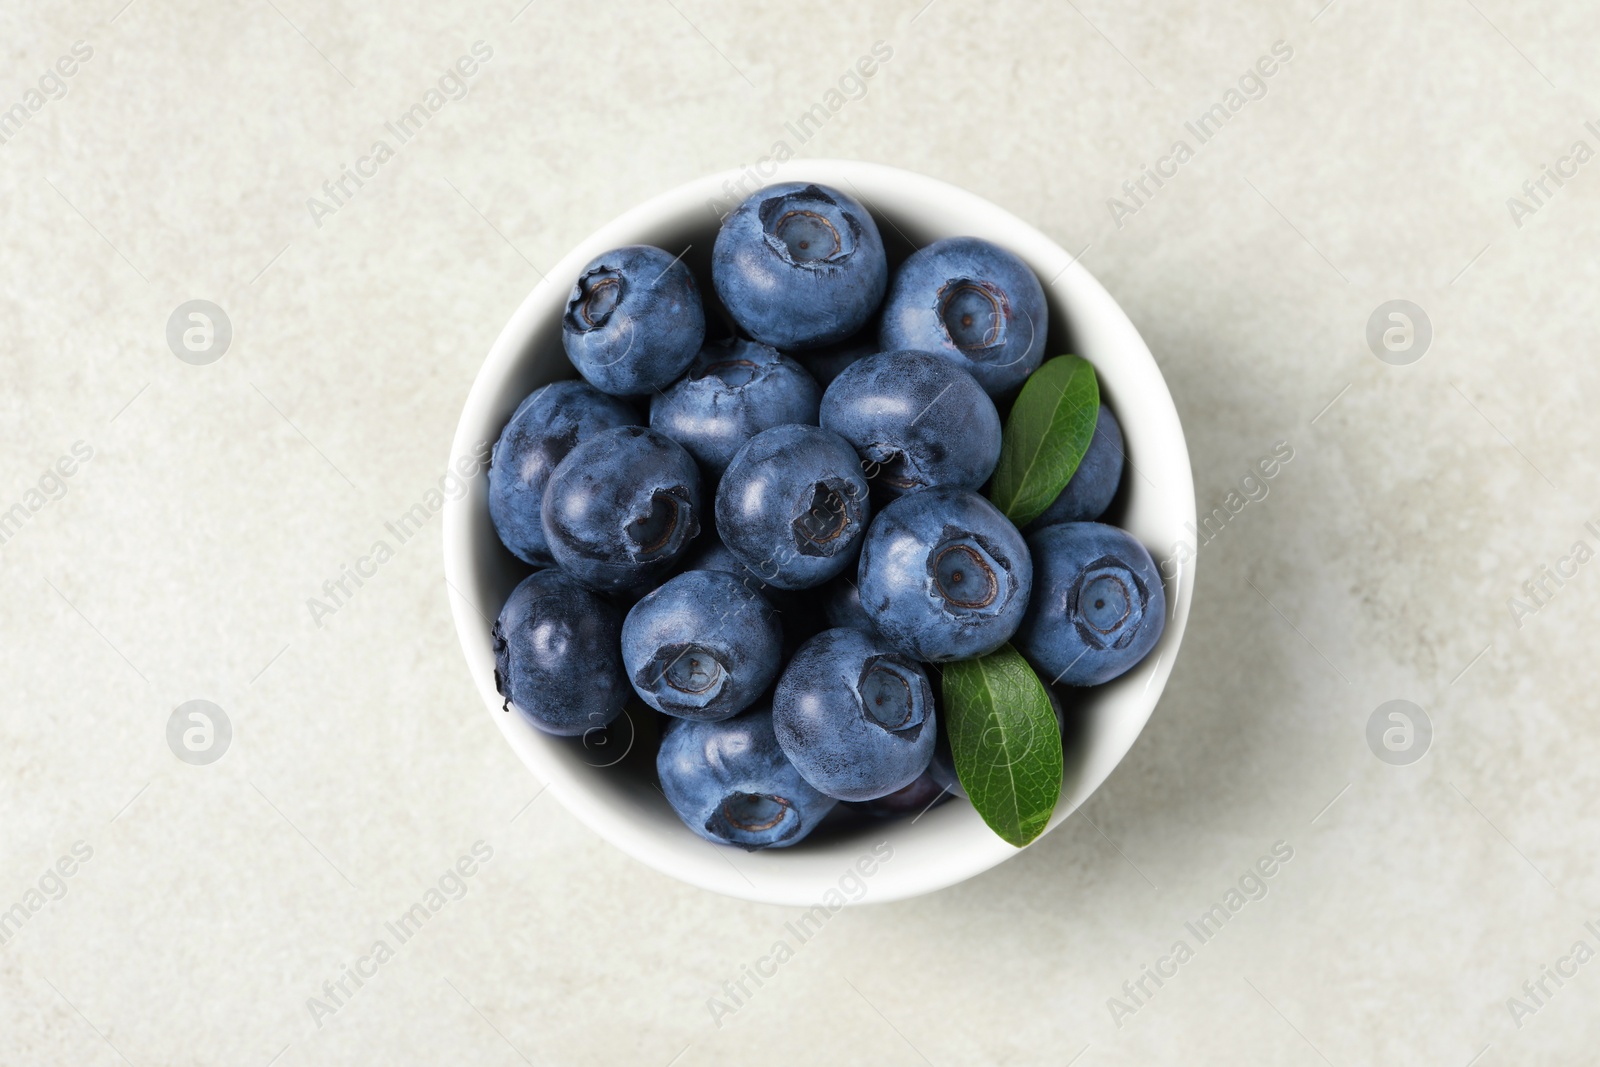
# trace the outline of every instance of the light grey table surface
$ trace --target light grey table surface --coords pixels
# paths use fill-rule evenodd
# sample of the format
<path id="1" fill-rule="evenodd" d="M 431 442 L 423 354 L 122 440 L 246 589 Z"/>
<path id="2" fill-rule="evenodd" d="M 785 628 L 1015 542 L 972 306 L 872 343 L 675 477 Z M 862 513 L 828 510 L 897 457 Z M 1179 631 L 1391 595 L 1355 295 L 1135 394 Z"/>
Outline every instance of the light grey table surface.
<path id="1" fill-rule="evenodd" d="M 0 512 L 13 516 L 0 549 L 0 910 L 21 906 L 0 949 L 0 1062 L 60 1064 L 1172 1064 L 1575 1064 L 1593 1061 L 1600 1034 L 1600 760 L 1595 653 L 1600 587 L 1594 296 L 1600 281 L 1600 27 L 1588 2 L 1297 0 L 1257 4 L 627 2 L 309 3 L 304 0 L 71 0 L 0 8 Z M 799 154 L 868 159 L 926 172 L 990 197 L 1077 252 L 1144 331 L 1184 419 L 1202 512 L 1219 506 L 1280 441 L 1294 458 L 1201 549 L 1190 632 L 1162 703 L 1132 753 L 1079 814 L 1022 856 L 959 887 L 902 904 L 845 910 L 726 1018 L 714 1004 L 782 936 L 792 911 L 722 899 L 655 874 L 587 831 L 532 780 L 496 732 L 468 678 L 450 620 L 436 516 L 332 615 L 307 606 L 439 479 L 466 392 L 495 334 L 543 271 L 592 229 L 666 187 L 768 154 L 779 140 Z M 491 54 L 415 135 L 338 199 L 325 192 L 479 40 Z M 217 763 L 186 766 L 166 743 L 172 709 L 199 698 L 225 709 L 233 739 Z M 233 333 L 222 359 L 201 367 L 176 359 L 165 335 L 175 308 L 197 298 L 222 307 Z M 1366 738 L 1374 710 L 1394 699 L 1425 710 L 1432 742 L 1383 761 Z M 1369 317 L 1396 298 L 1422 308 L 1433 336 L 1382 362 L 1366 340 Z M 482 841 L 464 888 L 403 945 L 384 931 Z M 382 937 L 398 947 L 336 1006 L 325 992 Z M 1254 894 L 1204 943 L 1188 927 L 1241 883 Z M 836 91 L 838 107 L 804 144 L 785 125 Z M 893 53 L 869 81 L 844 78 L 877 41 Z M 1275 847 L 1293 855 L 1256 889 L 1247 873 Z M 1228 120 L 1203 142 L 1187 126 L 1219 103 Z"/>

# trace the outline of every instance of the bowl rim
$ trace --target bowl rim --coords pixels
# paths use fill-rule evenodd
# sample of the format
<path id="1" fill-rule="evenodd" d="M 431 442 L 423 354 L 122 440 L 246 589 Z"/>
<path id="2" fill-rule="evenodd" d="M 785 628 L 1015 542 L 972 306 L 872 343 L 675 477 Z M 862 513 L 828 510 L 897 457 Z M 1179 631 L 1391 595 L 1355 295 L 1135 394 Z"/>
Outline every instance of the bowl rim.
<path id="1" fill-rule="evenodd" d="M 829 159 L 796 159 L 711 173 L 658 194 L 597 229 L 541 276 L 499 333 L 470 387 L 451 445 L 451 458 L 466 457 L 497 439 L 506 416 L 523 396 L 504 397 L 526 362 L 541 359 L 530 350 L 537 333 L 558 319 L 569 288 L 592 257 L 623 244 L 651 243 L 640 235 L 710 220 L 759 188 L 785 181 L 818 182 L 844 190 L 893 227 L 977 234 L 1021 256 L 1038 275 L 1055 314 L 1066 306 L 1075 348 L 1095 365 L 1104 386 L 1115 380 L 1114 401 L 1127 443 L 1129 464 L 1150 487 L 1130 489 L 1130 512 L 1139 514 L 1139 537 L 1162 568 L 1168 603 L 1168 624 L 1155 649 L 1136 669 L 1084 697 L 1088 734 L 1072 757 L 1061 797 L 1041 839 L 1079 808 L 1120 763 L 1147 723 L 1169 679 L 1185 630 L 1194 590 L 1195 496 L 1188 452 L 1174 402 L 1151 352 L 1124 311 L 1073 255 L 1033 226 L 975 193 L 925 175 L 877 163 Z M 852 835 L 818 851 L 771 849 L 749 854 L 708 843 L 675 821 L 676 831 L 639 817 L 639 808 L 614 790 L 596 789 L 599 777 L 576 770 L 565 740 L 542 734 L 519 715 L 506 714 L 494 683 L 489 611 L 466 591 L 479 592 L 488 566 L 479 549 L 487 514 L 487 464 L 468 480 L 468 492 L 447 499 L 443 516 L 444 577 L 457 636 L 488 713 L 525 766 L 580 821 L 618 848 L 662 873 L 708 890 L 752 901 L 793 906 L 848 904 L 902 899 L 954 885 L 1022 852 L 992 834 L 969 804 L 947 803 L 925 813 L 929 826 L 913 832 L 903 819 L 883 822 L 878 833 Z M 1174 547 L 1165 558 L 1152 547 L 1151 538 Z M 950 230 L 944 219 L 958 219 L 961 229 Z"/>

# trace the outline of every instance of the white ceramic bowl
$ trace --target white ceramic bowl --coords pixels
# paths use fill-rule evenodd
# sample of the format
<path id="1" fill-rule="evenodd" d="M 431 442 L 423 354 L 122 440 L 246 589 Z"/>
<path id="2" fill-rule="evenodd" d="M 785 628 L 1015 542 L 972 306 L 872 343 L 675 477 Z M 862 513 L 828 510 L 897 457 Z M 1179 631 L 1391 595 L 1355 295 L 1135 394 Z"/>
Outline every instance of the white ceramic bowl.
<path id="1" fill-rule="evenodd" d="M 607 747 L 547 736 L 503 708 L 494 679 L 491 622 L 526 568 L 501 547 L 488 515 L 486 474 L 478 475 L 465 496 L 446 505 L 444 520 L 445 573 L 455 622 L 470 670 L 492 719 L 525 765 L 577 817 L 624 852 L 675 878 L 734 897 L 783 905 L 895 900 L 950 886 L 1018 854 L 988 829 L 967 801 L 949 801 L 919 816 L 831 832 L 827 825 L 795 847 L 750 853 L 705 842 L 681 823 L 655 785 L 653 724 L 642 717 L 633 743 L 629 719 Z M 1162 640 L 1141 667 L 1106 686 L 1087 691 L 1068 717 L 1078 723 L 1068 745 L 1064 787 L 1049 828 L 1059 825 L 1105 780 L 1139 735 L 1163 690 L 1184 632 L 1194 584 L 1192 561 L 1174 546 L 1193 543 L 1194 491 L 1184 436 L 1170 395 L 1146 344 L 1114 300 L 1065 250 L 1033 227 L 973 193 L 918 174 L 879 165 L 848 161 L 794 160 L 760 176 L 759 184 L 798 179 L 832 185 L 859 198 L 875 214 L 893 265 L 913 248 L 953 235 L 978 235 L 1017 253 L 1038 274 L 1050 303 L 1049 357 L 1071 352 L 1090 360 L 1124 431 L 1129 465 L 1111 521 L 1133 532 L 1164 567 L 1170 614 Z M 726 210 L 758 184 L 749 171 L 728 171 L 688 183 L 640 205 L 594 233 L 551 269 L 502 330 L 471 389 L 452 446 L 452 462 L 495 440 L 521 399 L 543 383 L 576 376 L 562 349 L 560 320 L 568 293 L 586 262 L 608 249 L 641 242 L 680 252 L 705 280 L 717 227 L 716 202 Z"/>

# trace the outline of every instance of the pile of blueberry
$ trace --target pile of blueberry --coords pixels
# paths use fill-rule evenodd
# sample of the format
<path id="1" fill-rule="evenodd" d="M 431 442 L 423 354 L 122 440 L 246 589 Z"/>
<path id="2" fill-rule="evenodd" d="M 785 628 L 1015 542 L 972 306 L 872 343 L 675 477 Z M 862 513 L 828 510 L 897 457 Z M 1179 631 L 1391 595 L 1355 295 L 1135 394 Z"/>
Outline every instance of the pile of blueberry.
<path id="1" fill-rule="evenodd" d="M 928 666 L 985 655 L 1011 640 L 1053 687 L 1098 685 L 1130 670 L 1158 641 L 1166 610 L 1161 581 L 1147 550 L 1121 529 L 1099 523 L 1122 479 L 1123 441 L 1116 417 L 1102 404 L 1091 446 L 1066 488 L 1046 513 L 1021 532 L 981 495 L 1003 448 L 1000 412 L 1044 358 L 1048 308 L 1038 279 L 1016 255 L 978 238 L 942 239 L 911 254 L 892 275 L 875 221 L 856 199 L 823 185 L 787 182 L 760 190 L 723 221 L 712 256 L 711 295 L 683 261 L 654 246 L 619 247 L 590 261 L 573 287 L 563 315 L 563 347 L 582 378 L 545 385 L 521 403 L 495 445 L 489 477 L 490 516 L 506 548 L 536 569 L 510 595 L 493 630 L 497 685 L 506 702 L 542 731 L 576 737 L 604 729 L 635 696 L 665 717 L 656 764 L 663 794 L 692 830 L 711 841 L 752 849 L 795 845 L 843 800 L 880 815 L 920 810 L 944 793 L 962 793 L 941 728 Z M 729 335 L 707 342 L 709 313 Z"/>

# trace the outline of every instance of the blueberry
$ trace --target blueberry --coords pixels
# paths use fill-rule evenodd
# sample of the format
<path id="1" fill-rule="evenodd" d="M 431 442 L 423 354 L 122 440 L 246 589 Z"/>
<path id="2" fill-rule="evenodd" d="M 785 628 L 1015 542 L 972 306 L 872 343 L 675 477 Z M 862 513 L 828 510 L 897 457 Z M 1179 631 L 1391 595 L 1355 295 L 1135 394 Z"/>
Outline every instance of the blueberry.
<path id="1" fill-rule="evenodd" d="M 845 573 L 830 581 L 822 590 L 822 604 L 829 627 L 854 629 L 870 635 L 876 633 L 873 623 L 861 604 L 859 587 L 855 583 L 853 574 Z"/>
<path id="2" fill-rule="evenodd" d="M 752 338 L 781 349 L 818 347 L 845 339 L 859 330 L 881 303 L 887 283 L 887 263 L 881 237 L 872 218 L 857 200 L 826 186 L 793 182 L 773 185 L 750 196 L 724 220 L 714 245 L 712 273 L 714 288 L 731 315 Z"/>
<path id="3" fill-rule="evenodd" d="M 771 709 L 764 702 L 734 718 L 715 722 L 672 719 L 665 729 L 657 756 L 657 772 L 667 800 L 689 828 L 711 842 L 735 845 L 750 851 L 766 847 L 790 847 L 815 829 L 837 802 L 809 785 L 783 753 L 775 736 Z"/>
<path id="4" fill-rule="evenodd" d="M 955 794 L 945 788 L 934 776 L 931 767 L 905 787 L 882 797 L 860 803 L 857 808 L 863 813 L 876 818 L 896 818 L 910 815 L 916 817 L 930 809 L 940 801 Z"/>
<path id="5" fill-rule="evenodd" d="M 715 511 L 718 532 L 730 551 L 753 572 L 779 589 L 799 589 L 818 585 L 845 570 L 853 562 L 869 518 L 868 486 L 855 453 L 847 441 L 819 427 L 791 425 L 773 428 L 756 435 L 739 450 L 725 472 L 716 492 Z"/>
<path id="6" fill-rule="evenodd" d="M 562 321 L 562 341 L 568 357 L 584 378 L 601 391 L 616 395 L 643 395 L 665 387 L 685 371 L 704 341 L 706 323 L 698 287 L 688 267 L 666 251 L 645 244 L 616 249 L 596 257 L 586 266 L 570 293 Z"/>
<path id="7" fill-rule="evenodd" d="M 745 709 L 765 692 L 779 672 L 782 632 L 776 614 L 764 599 L 733 575 L 718 571 L 685 571 L 642 598 L 627 614 L 621 632 L 622 656 L 631 683 L 645 703 L 667 715 L 708 721 L 725 719 Z"/>
<path id="8" fill-rule="evenodd" d="M 934 753 L 932 757 L 926 774 L 933 779 L 945 790 L 955 796 L 966 798 L 967 794 L 960 782 L 956 770 L 947 734 L 949 724 L 946 719 L 939 729 Z"/>
<path id="9" fill-rule="evenodd" d="M 820 604 L 805 592 L 776 588 L 745 566 L 723 544 L 713 528 L 704 530 L 684 558 L 682 571 L 700 570 L 719 571 L 733 575 L 748 589 L 760 594 L 775 612 L 783 634 L 783 660 L 807 638 L 828 627 Z"/>
<path id="10" fill-rule="evenodd" d="M 622 617 L 619 609 L 557 569 L 542 569 L 524 579 L 508 598 L 493 629 L 496 688 L 533 725 L 550 734 L 576 736 L 604 727 L 621 712 L 631 694 L 619 650 Z"/>
<path id="11" fill-rule="evenodd" d="M 934 753 L 926 773 L 951 794 L 965 798 L 967 795 L 958 778 L 948 737 L 948 720 L 944 719 L 941 724 Z M 1059 734 L 1065 737 L 1065 722 L 1063 704 L 1056 687 L 1045 683 L 1045 689 L 1057 721 Z"/>
<path id="12" fill-rule="evenodd" d="M 1108 509 L 1120 484 L 1124 465 L 1124 441 L 1118 421 L 1107 405 L 1099 406 L 1095 430 L 1088 449 L 1071 479 L 1054 502 L 1025 529 L 1028 534 L 1058 523 L 1096 520 Z"/>
<path id="13" fill-rule="evenodd" d="M 821 390 L 803 366 L 766 345 L 745 340 L 734 340 L 725 344 L 706 345 L 696 357 L 687 374 L 665 391 L 651 398 L 649 425 L 682 444 L 709 474 L 719 475 L 746 440 L 763 430 L 786 424 L 816 424 Z"/>
<path id="14" fill-rule="evenodd" d="M 872 800 L 907 786 L 925 771 L 937 738 L 933 692 L 921 667 L 880 639 L 851 629 L 832 629 L 815 636 L 796 652 L 781 676 L 773 693 L 773 722 L 781 748 L 808 782 L 828 795 L 851 801 Z"/>
<path id="15" fill-rule="evenodd" d="M 939 356 L 920 352 L 884 352 L 861 360 L 843 371 L 825 391 L 820 409 L 821 425 L 850 441 L 862 458 L 874 488 L 889 499 L 929 486 L 946 485 L 975 490 L 991 476 L 1001 451 L 1001 424 L 993 402 L 970 374 Z"/>
<path id="16" fill-rule="evenodd" d="M 877 352 L 877 329 L 870 324 L 862 334 L 843 342 L 821 348 L 794 352 L 793 356 L 824 389 L 841 373 L 852 364 Z"/>
<path id="17" fill-rule="evenodd" d="M 1159 574 L 1147 549 L 1124 530 L 1098 523 L 1062 523 L 1034 533 L 1028 540 L 1037 570 L 1031 604 L 1016 637 L 1016 648 L 1039 669 L 1044 680 L 1074 686 L 1094 686 L 1117 678 L 1140 662 L 1156 644 L 1165 628 L 1166 601 Z"/>
<path id="18" fill-rule="evenodd" d="M 551 475 L 542 508 L 543 529 L 556 564 L 585 584 L 601 590 L 622 591 L 641 588 L 670 570 L 688 542 L 698 534 L 699 475 L 692 457 L 668 437 L 643 427 L 623 427 L 602 432 L 574 447 Z"/>
<path id="19" fill-rule="evenodd" d="M 873 521 L 861 552 L 858 575 L 861 603 L 879 633 L 902 652 L 929 661 L 940 662 L 986 655 L 1008 640 L 1019 624 L 1028 603 L 1033 566 L 1021 534 L 991 503 L 969 490 L 938 486 L 907 495 L 887 506 Z"/>
<path id="20" fill-rule="evenodd" d="M 604 430 L 639 423 L 638 414 L 625 402 L 600 392 L 581 381 L 559 381 L 540 388 L 523 400 L 495 443 L 489 473 L 489 506 L 491 518 L 503 544 L 517 557 L 528 563 L 548 563 L 552 560 L 542 527 L 539 511 L 551 472 L 576 444 Z"/>
<path id="21" fill-rule="evenodd" d="M 778 603 L 789 591 L 775 589 L 743 564 L 727 548 L 713 528 L 705 528 L 684 556 L 682 562 L 682 571 L 715 571 L 727 573 L 739 578 L 745 587 L 764 596 L 776 607 L 782 606 Z"/>
<path id="22" fill-rule="evenodd" d="M 911 255 L 898 269 L 885 302 L 879 338 L 882 350 L 915 349 L 938 353 L 971 373 L 992 397 L 1021 385 L 1042 361 L 1048 326 L 1048 311 L 1042 287 L 1030 268 L 1013 253 L 975 237 L 952 237 L 929 244 Z"/>

